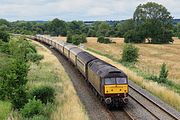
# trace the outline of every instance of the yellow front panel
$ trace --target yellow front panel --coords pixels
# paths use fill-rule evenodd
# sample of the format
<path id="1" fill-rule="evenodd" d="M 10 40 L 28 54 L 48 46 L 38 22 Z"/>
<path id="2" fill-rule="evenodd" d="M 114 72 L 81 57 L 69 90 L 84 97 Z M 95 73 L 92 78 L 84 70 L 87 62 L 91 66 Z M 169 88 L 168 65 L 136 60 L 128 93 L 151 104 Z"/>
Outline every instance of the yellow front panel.
<path id="1" fill-rule="evenodd" d="M 128 85 L 126 84 L 124 85 L 104 85 L 105 89 L 105 94 L 113 94 L 124 93 L 128 93 Z"/>

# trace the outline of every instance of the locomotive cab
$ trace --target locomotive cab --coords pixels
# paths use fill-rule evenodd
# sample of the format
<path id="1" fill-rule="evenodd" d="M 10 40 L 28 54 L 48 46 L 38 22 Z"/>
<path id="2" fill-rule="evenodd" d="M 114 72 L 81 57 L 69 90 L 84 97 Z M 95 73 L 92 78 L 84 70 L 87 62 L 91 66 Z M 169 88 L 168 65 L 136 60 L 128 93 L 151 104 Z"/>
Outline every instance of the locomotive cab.
<path id="1" fill-rule="evenodd" d="M 102 83 L 103 85 L 104 90 L 103 88 L 104 97 L 105 99 L 104 98 L 105 103 L 109 105 L 118 106 L 126 104 L 128 101 L 128 81 L 127 76 L 122 76 L 122 73 L 113 73 L 112 77 L 111 75 L 110 75 L 104 78 Z M 121 76 L 118 75 L 121 74 Z M 109 74 L 111 74 L 110 72 Z"/>
<path id="2" fill-rule="evenodd" d="M 99 95 L 101 99 L 101 101 L 105 102 L 106 105 L 111 106 L 117 106 L 115 107 L 121 106 L 127 103 L 128 101 L 127 97 L 128 95 L 128 81 L 127 76 L 124 72 L 113 66 L 101 60 L 97 59 L 92 61 L 88 64 L 88 71 L 87 76 L 88 74 L 88 79 L 90 83 L 97 92 Z"/>

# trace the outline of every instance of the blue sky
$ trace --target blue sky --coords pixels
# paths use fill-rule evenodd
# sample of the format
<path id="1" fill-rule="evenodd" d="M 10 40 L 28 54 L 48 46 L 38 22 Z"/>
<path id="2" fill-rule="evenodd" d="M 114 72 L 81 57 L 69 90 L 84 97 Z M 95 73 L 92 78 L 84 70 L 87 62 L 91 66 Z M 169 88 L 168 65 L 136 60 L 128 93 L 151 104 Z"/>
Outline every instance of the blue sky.
<path id="1" fill-rule="evenodd" d="M 0 0 L 0 18 L 2 18 L 6 19 L 10 21 L 21 20 L 51 20 L 54 18 L 58 18 L 66 21 L 79 20 L 121 20 L 125 19 L 132 18 L 133 14 L 134 11 L 139 4 L 142 4 L 151 1 L 156 2 L 165 6 L 174 18 L 180 18 L 180 0 Z"/>

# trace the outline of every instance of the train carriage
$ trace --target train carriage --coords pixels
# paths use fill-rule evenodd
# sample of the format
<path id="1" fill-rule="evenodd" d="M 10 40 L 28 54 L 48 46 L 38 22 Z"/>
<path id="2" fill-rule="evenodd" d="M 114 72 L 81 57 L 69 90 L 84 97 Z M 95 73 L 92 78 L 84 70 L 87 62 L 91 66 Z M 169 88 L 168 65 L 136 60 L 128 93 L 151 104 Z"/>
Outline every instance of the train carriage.
<path id="1" fill-rule="evenodd" d="M 76 67 L 77 65 L 77 55 L 81 52 L 83 52 L 83 50 L 79 48 L 75 47 L 77 48 L 74 48 L 70 49 L 70 54 L 69 58 L 70 56 L 70 60 Z"/>
<path id="2" fill-rule="evenodd" d="M 64 46 L 67 44 L 65 43 L 58 42 L 59 44 L 57 49 L 58 49 L 61 54 L 65 53 L 64 52 Z"/>
<path id="3" fill-rule="evenodd" d="M 56 41 L 48 39 L 50 40 L 48 41 L 52 41 L 51 43 L 51 47 L 52 45 L 55 49 L 56 47 Z"/>
<path id="4" fill-rule="evenodd" d="M 70 49 L 75 48 L 77 48 L 77 46 L 70 44 L 68 44 L 64 46 L 64 54 L 69 60 L 70 56 L 69 58 L 70 54 Z"/>
<path id="5" fill-rule="evenodd" d="M 90 54 L 84 51 L 82 52 L 80 52 L 77 56 L 77 64 L 76 62 L 77 66 L 77 67 L 81 73 L 82 73 L 85 78 L 87 78 L 87 67 L 88 63 L 92 61 L 93 60 L 97 59 L 97 58 Z"/>

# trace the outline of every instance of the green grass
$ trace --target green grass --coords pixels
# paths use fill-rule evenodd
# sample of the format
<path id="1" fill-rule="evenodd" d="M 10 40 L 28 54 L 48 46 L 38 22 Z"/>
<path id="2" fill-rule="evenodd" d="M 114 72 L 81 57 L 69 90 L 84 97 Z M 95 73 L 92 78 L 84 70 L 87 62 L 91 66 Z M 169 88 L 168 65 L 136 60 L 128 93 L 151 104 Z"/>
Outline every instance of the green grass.
<path id="1" fill-rule="evenodd" d="M 102 56 L 104 56 L 108 58 L 114 60 L 112 61 L 120 62 L 111 55 L 102 53 L 99 51 L 89 48 L 85 49 L 92 52 L 93 52 Z"/>
<path id="2" fill-rule="evenodd" d="M 0 101 L 0 120 L 6 120 L 7 119 L 9 114 L 11 110 L 11 106 L 10 102 Z"/>

